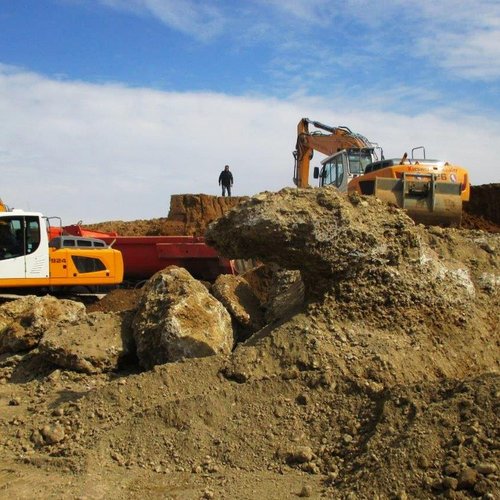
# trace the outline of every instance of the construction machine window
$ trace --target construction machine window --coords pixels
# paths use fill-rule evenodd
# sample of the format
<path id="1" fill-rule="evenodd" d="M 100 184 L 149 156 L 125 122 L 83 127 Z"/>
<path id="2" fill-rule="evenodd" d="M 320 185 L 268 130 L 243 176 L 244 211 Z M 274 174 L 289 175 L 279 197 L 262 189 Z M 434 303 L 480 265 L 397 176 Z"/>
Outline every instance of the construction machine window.
<path id="1" fill-rule="evenodd" d="M 348 154 L 349 168 L 351 175 L 361 175 L 365 173 L 366 166 L 372 162 L 372 154 L 370 150 L 349 150 Z"/>
<path id="2" fill-rule="evenodd" d="M 40 244 L 40 223 L 38 217 L 26 217 L 26 254 L 32 253 L 37 250 Z"/>
<path id="3" fill-rule="evenodd" d="M 37 217 L 8 216 L 10 217 L 2 217 L 0 221 L 0 259 L 8 259 L 22 256 L 34 252 L 38 247 L 40 243 L 40 225 Z"/>
<path id="4" fill-rule="evenodd" d="M 74 255 L 71 257 L 76 268 L 79 273 L 88 273 L 102 271 L 106 270 L 106 266 L 104 264 L 100 259 L 82 256 Z"/>
<path id="5" fill-rule="evenodd" d="M 341 186 L 344 176 L 344 165 L 343 154 L 333 158 L 327 163 L 323 166 L 322 174 L 321 185 L 333 185 L 337 187 Z"/>

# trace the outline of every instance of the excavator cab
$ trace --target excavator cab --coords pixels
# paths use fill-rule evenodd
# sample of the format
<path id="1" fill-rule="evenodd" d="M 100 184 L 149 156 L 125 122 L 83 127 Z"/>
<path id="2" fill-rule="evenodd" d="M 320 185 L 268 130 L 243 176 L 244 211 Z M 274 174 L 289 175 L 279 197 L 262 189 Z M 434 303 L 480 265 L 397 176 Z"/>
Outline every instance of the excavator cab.
<path id="1" fill-rule="evenodd" d="M 348 183 L 353 179 L 364 174 L 366 167 L 376 159 L 374 148 L 349 148 L 338 152 L 322 161 L 322 168 L 315 167 L 313 173 L 313 177 L 319 180 L 319 186 L 334 185 L 342 191 L 346 191 Z"/>

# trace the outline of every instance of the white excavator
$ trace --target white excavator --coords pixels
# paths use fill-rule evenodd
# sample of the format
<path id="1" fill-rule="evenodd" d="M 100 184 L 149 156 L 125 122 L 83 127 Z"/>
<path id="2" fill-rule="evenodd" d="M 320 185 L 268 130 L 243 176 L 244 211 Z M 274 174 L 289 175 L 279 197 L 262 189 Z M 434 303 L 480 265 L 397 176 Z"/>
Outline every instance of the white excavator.
<path id="1" fill-rule="evenodd" d="M 70 288 L 82 286 L 89 287 L 105 285 L 115 285 L 122 282 L 124 269 L 121 253 L 97 238 L 86 238 L 71 236 L 63 236 L 60 228 L 50 226 L 50 219 L 37 212 L 26 212 L 22 210 L 9 210 L 7 206 L 0 202 L 0 289 L 38 289 L 42 288 L 53 289 Z"/>

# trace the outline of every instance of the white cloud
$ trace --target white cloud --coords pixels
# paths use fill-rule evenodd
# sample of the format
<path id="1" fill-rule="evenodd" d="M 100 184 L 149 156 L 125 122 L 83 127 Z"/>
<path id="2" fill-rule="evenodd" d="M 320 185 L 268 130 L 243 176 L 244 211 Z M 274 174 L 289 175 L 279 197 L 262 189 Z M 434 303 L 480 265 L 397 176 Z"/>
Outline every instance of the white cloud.
<path id="1" fill-rule="evenodd" d="M 388 55 L 417 58 L 429 62 L 436 68 L 443 68 L 456 77 L 472 80 L 489 81 L 500 78 L 500 3 L 496 0 L 440 0 L 385 0 L 382 4 L 368 0 L 310 0 L 306 3 L 302 0 L 247 0 L 234 3 L 220 0 L 207 0 L 199 3 L 194 0 L 96 0 L 107 7 L 133 12 L 138 15 L 151 15 L 172 29 L 206 42 L 222 36 L 230 37 L 234 46 L 244 46 L 266 40 L 277 50 L 273 55 L 288 53 L 310 61 L 309 67 L 332 61 L 340 62 L 340 66 L 361 64 L 365 61 L 385 60 Z M 334 43 L 333 39 L 322 39 L 316 35 L 320 28 L 324 33 L 337 34 L 342 43 Z"/>
<path id="2" fill-rule="evenodd" d="M 105 5 L 117 9 L 130 11 L 139 14 L 147 13 L 157 18 L 166 25 L 174 29 L 200 40 L 208 40 L 220 34 L 224 27 L 225 21 L 224 17 L 214 2 L 197 2 L 194 0 L 97 0 Z"/>
<path id="3" fill-rule="evenodd" d="M 127 220 L 167 216 L 170 196 L 176 193 L 196 193 L 219 194 L 217 178 L 224 164 L 231 165 L 235 178 L 235 195 L 248 195 L 292 185 L 293 157 L 297 121 L 303 116 L 334 125 L 346 125 L 384 146 L 386 156 L 400 156 L 404 150 L 424 144 L 429 157 L 439 157 L 467 166 L 474 184 L 499 181 L 492 151 L 500 148 L 500 122 L 451 110 L 438 110 L 412 117 L 384 111 L 368 111 L 366 105 L 340 99 L 326 101 L 322 97 L 281 100 L 265 98 L 234 97 L 212 93 L 171 93 L 113 85 L 93 85 L 84 83 L 52 80 L 33 73 L 0 66 L 0 114 L 7 119 L 0 121 L 0 167 L 3 173 L 0 196 L 9 206 L 41 211 L 47 215 L 60 215 L 67 225 L 80 219 L 89 222 L 117 219 Z"/>
<path id="4" fill-rule="evenodd" d="M 424 23 L 422 33 L 418 40 L 417 49 L 421 55 L 428 56 L 438 65 L 451 71 L 455 74 L 465 78 L 489 81 L 500 77 L 500 3 L 496 0 L 480 0 L 473 2 L 466 0 L 443 0 L 439 2 L 428 0 L 419 0 L 415 5 L 415 9 L 421 9 L 421 15 Z"/>
<path id="5" fill-rule="evenodd" d="M 264 5 L 269 5 L 285 14 L 284 20 L 290 16 L 302 22 L 303 30 L 298 29 L 295 40 L 302 50 L 296 50 L 296 54 L 308 57 L 311 62 L 310 66 L 327 66 L 330 58 L 342 67 L 346 62 L 359 65 L 363 63 L 360 57 L 380 58 L 389 54 L 418 57 L 450 72 L 456 77 L 473 80 L 491 81 L 500 77 L 500 3 L 496 0 L 440 0 L 385 0 L 382 4 L 368 0 L 347 0 L 343 2 L 316 0 L 305 3 L 299 0 L 284 2 L 277 0 L 257 0 Z M 348 37 L 349 33 L 348 27 L 353 25 L 352 40 L 359 39 L 354 48 L 347 47 L 344 54 L 338 54 L 343 45 L 332 47 L 310 37 L 304 39 L 303 31 L 316 29 L 318 25 Z M 287 41 L 279 46 L 283 51 L 291 42 Z M 359 24 L 367 28 L 360 31 Z"/>

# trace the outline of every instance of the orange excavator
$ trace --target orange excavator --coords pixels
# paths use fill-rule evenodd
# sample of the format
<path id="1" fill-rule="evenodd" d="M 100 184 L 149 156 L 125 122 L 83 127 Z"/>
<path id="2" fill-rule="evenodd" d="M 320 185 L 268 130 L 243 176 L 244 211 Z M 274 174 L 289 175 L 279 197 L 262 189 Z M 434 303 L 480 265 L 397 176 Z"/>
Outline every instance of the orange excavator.
<path id="1" fill-rule="evenodd" d="M 309 187 L 309 169 L 314 150 L 328 156 L 321 162 L 322 167 L 314 167 L 314 178 L 319 179 L 319 186 L 332 185 L 344 192 L 373 195 L 405 210 L 416 222 L 428 225 L 459 226 L 461 222 L 462 210 L 462 201 L 469 201 L 470 191 L 469 175 L 466 169 L 443 161 L 426 159 L 424 147 L 413 148 L 411 158 L 405 153 L 401 158 L 385 159 L 380 148 L 360 134 L 353 132 L 346 126 L 333 127 L 304 118 L 298 123 L 293 182 L 299 187 Z M 420 150 L 424 153 L 422 158 L 414 158 L 414 153 Z M 313 125 L 316 130 L 310 132 L 309 125 Z M 376 155 L 380 150 L 381 159 Z"/>

